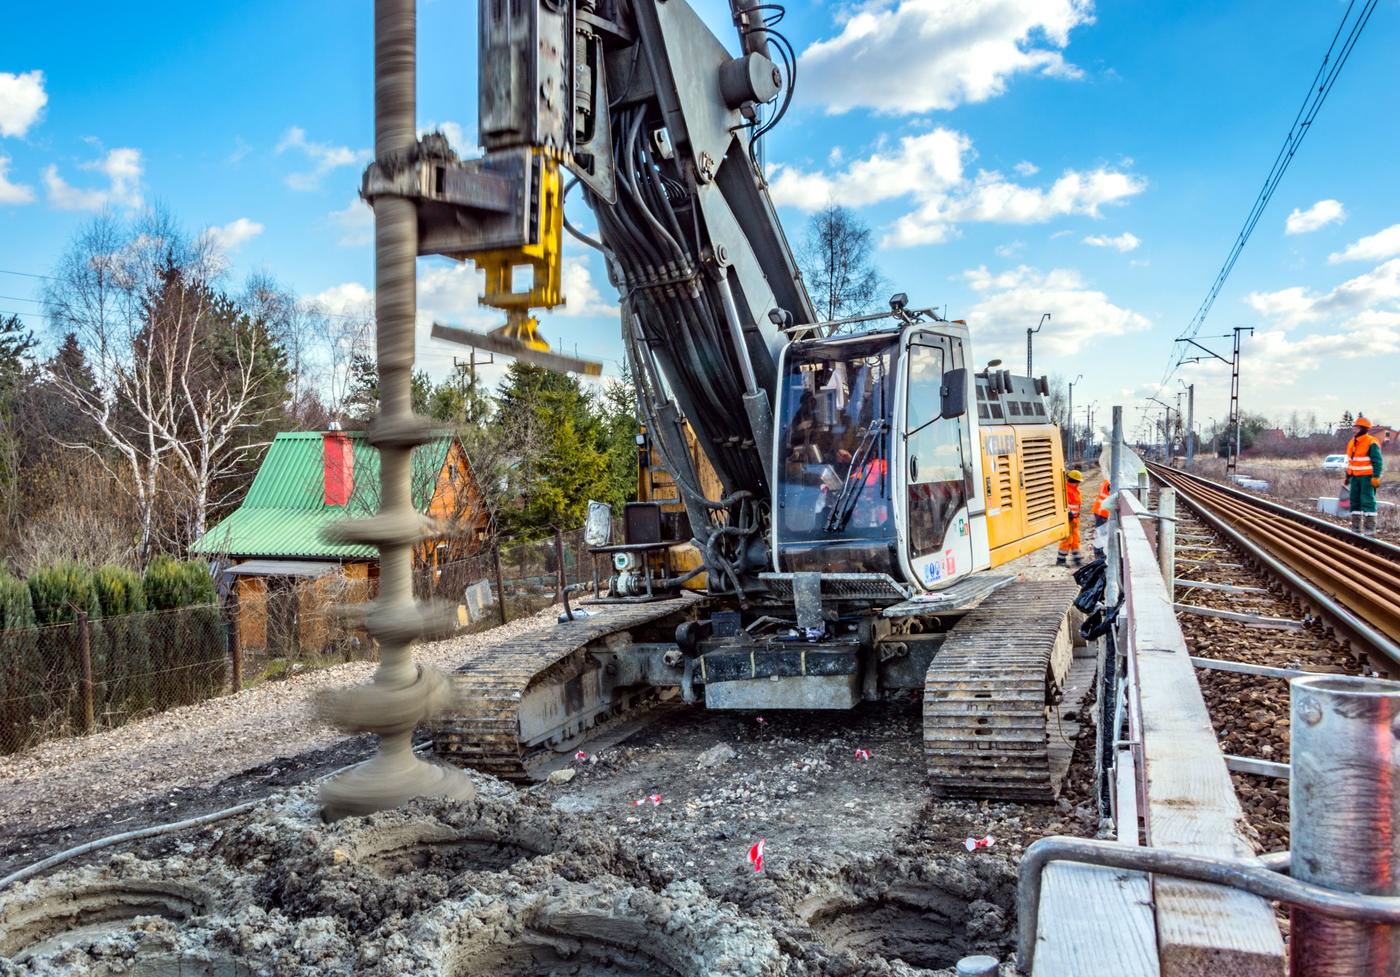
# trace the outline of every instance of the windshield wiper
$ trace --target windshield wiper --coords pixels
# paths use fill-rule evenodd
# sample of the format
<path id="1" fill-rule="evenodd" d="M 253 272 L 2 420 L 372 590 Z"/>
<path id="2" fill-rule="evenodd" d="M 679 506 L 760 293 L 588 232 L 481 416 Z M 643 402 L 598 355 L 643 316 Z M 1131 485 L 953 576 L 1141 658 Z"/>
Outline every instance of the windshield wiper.
<path id="1" fill-rule="evenodd" d="M 873 421 L 863 436 L 853 456 L 843 484 L 824 527 L 827 532 L 834 532 L 843 530 L 854 513 L 856 504 L 868 481 L 865 468 L 872 455 L 877 459 L 883 459 L 883 436 L 888 424 L 883 418 Z"/>

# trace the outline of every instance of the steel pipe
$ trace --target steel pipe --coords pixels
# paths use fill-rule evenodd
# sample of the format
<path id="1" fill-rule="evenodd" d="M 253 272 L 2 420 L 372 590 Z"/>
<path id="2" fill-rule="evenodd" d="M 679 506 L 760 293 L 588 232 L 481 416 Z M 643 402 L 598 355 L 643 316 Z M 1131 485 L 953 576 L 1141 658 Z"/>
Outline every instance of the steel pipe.
<path id="1" fill-rule="evenodd" d="M 1400 683 L 1353 676 L 1315 676 L 1292 681 L 1290 819 L 1293 876 L 1301 882 L 1375 898 L 1400 896 L 1400 743 Z M 1299 905 L 1290 910 L 1291 931 L 1290 974 L 1294 977 L 1397 977 L 1400 973 L 1400 929 L 1374 919 L 1342 919 Z"/>
<path id="2" fill-rule="evenodd" d="M 1127 845 L 1116 842 L 1053 835 L 1030 844 L 1020 862 L 1017 899 L 1018 925 L 1018 966 L 1023 973 L 1032 974 L 1043 871 L 1052 862 L 1067 861 L 1100 867 L 1142 872 L 1230 887 L 1267 899 L 1305 908 L 1318 915 L 1355 923 L 1400 925 L 1400 898 L 1338 891 L 1288 876 L 1270 866 L 1283 866 L 1282 854 L 1248 862 L 1215 858 L 1178 851 Z M 1335 971 L 1339 974 L 1385 975 L 1392 971 Z M 1295 852 L 1291 860 L 1291 872 L 1298 873 L 1300 858 Z M 1329 975 L 1332 971 L 1309 971 Z"/>

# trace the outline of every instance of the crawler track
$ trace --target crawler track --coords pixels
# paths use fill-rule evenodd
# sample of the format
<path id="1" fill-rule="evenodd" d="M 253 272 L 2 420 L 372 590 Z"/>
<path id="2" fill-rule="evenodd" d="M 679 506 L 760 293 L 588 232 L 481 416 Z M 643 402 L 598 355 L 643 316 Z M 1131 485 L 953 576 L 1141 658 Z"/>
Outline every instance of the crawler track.
<path id="1" fill-rule="evenodd" d="M 1175 488 L 1194 514 L 1277 580 L 1371 661 L 1377 669 L 1391 675 L 1400 674 L 1400 546 L 1364 537 L 1253 495 L 1199 477 L 1159 465 L 1148 465 L 1153 477 Z"/>
<path id="2" fill-rule="evenodd" d="M 1056 671 L 1065 671 L 1072 653 L 1069 616 L 1076 589 L 1068 580 L 1015 583 L 959 621 L 928 669 L 924 697 L 924 746 L 931 787 L 941 797 L 1036 801 L 1053 801 L 1057 792 L 1047 747 L 1047 707 Z"/>
<path id="3" fill-rule="evenodd" d="M 463 708 L 435 723 L 433 732 L 435 753 L 455 763 L 515 781 L 529 781 L 533 771 L 554 752 L 569 749 L 607 727 L 634 717 L 657 703 L 656 690 L 643 687 L 594 704 L 589 697 L 599 667 L 589 652 L 615 635 L 639 629 L 661 629 L 674 633 L 674 625 L 701 602 L 700 598 L 687 596 L 642 604 L 590 605 L 595 616 L 569 623 L 548 625 L 513 636 L 510 642 L 476 655 L 453 673 Z M 547 740 L 527 732 L 548 726 L 548 718 L 558 719 Z"/>

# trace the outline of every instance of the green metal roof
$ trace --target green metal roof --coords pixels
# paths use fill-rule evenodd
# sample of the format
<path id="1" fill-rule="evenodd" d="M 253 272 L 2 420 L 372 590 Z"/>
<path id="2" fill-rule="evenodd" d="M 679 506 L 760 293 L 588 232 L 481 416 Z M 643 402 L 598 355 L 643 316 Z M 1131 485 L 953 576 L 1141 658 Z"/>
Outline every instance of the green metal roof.
<path id="1" fill-rule="evenodd" d="M 378 450 L 370 444 L 364 432 L 340 432 L 352 442 L 354 464 L 353 487 L 346 506 L 325 506 L 322 432 L 286 432 L 275 435 L 241 506 L 190 546 L 192 554 L 244 557 L 311 557 L 351 560 L 377 557 L 377 548 L 368 545 L 331 543 L 322 538 L 323 529 L 339 520 L 372 514 L 378 507 L 380 469 Z M 454 438 L 443 436 L 415 449 L 413 460 L 413 498 L 420 511 L 426 511 Z"/>

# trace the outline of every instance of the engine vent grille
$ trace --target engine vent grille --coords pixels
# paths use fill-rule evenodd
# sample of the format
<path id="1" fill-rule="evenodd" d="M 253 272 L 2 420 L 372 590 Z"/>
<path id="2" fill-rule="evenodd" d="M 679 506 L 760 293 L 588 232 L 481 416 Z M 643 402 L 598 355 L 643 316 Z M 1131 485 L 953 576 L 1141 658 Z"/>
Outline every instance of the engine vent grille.
<path id="1" fill-rule="evenodd" d="M 1027 522 L 1033 524 L 1044 519 L 1053 519 L 1056 513 L 1057 487 L 1055 483 L 1053 457 L 1053 444 L 1050 437 L 1025 437 L 1022 442 L 1022 456 L 1025 487 Z"/>

